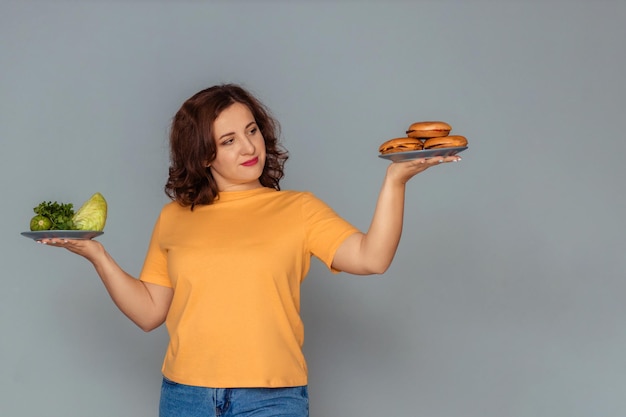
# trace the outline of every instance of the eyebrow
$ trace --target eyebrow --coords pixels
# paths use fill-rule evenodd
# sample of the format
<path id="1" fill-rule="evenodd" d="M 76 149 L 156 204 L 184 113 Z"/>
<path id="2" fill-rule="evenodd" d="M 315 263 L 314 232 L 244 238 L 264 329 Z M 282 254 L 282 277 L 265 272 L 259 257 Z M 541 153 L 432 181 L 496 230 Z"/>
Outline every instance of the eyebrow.
<path id="1" fill-rule="evenodd" d="M 217 139 L 220 140 L 223 138 L 234 134 L 236 132 L 229 132 L 222 135 Z M 256 124 L 256 121 L 252 121 L 246 125 L 245 128 L 246 129 L 247 129 L 252 125 Z"/>

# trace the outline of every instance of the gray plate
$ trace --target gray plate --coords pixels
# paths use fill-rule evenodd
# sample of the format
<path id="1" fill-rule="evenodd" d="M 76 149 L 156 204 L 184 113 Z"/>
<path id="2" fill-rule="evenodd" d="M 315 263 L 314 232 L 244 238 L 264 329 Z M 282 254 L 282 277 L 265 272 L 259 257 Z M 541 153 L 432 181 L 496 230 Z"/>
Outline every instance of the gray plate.
<path id="1" fill-rule="evenodd" d="M 393 162 L 406 161 L 422 158 L 442 157 L 455 155 L 467 149 L 469 147 L 455 147 L 449 148 L 434 149 L 414 151 L 400 152 L 383 155 L 377 155 L 381 158 L 393 161 Z"/>
<path id="2" fill-rule="evenodd" d="M 47 230 L 45 231 L 36 231 L 22 232 L 21 235 L 36 240 L 46 239 L 50 238 L 69 239 L 91 239 L 98 236 L 102 235 L 104 233 L 101 231 L 93 231 L 71 230 Z"/>

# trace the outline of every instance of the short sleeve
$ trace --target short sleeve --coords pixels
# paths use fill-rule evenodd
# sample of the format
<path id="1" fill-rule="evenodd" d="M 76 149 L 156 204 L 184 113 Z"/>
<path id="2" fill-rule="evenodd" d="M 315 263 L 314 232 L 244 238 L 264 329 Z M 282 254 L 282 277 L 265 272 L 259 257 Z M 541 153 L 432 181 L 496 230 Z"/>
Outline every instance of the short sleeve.
<path id="1" fill-rule="evenodd" d="M 160 228 L 163 214 L 161 213 L 154 226 L 143 267 L 139 279 L 142 281 L 168 287 L 173 287 L 168 273 L 167 256 L 166 250 L 162 248 L 160 241 Z"/>
<path id="2" fill-rule="evenodd" d="M 310 252 L 319 259 L 334 273 L 341 272 L 331 267 L 336 252 L 339 247 L 347 237 L 359 231 L 356 227 L 341 217 L 329 206 L 311 193 L 303 193 L 303 215 L 305 222 L 306 234 L 308 247 Z"/>

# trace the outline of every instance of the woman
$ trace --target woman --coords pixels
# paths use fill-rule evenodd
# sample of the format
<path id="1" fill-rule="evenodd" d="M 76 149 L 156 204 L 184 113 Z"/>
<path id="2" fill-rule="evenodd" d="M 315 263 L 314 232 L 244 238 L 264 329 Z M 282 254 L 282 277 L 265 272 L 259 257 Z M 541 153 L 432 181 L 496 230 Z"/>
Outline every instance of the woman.
<path id="1" fill-rule="evenodd" d="M 160 404 L 160 416 L 308 416 L 307 367 L 302 353 L 303 325 L 300 316 L 300 284 L 309 270 L 311 255 L 316 256 L 332 270 L 361 275 L 384 273 L 392 261 L 401 236 L 406 183 L 415 175 L 434 165 L 460 160 L 457 156 L 392 163 L 388 167 L 369 230 L 363 234 L 311 193 L 279 190 L 287 155 L 278 142 L 279 126 L 262 103 L 238 85 L 217 85 L 199 92 L 185 102 L 174 117 L 170 137 L 171 165 L 165 191 L 173 201 L 164 206 L 154 228 L 144 265 L 138 280 L 123 271 L 98 241 L 47 239 L 41 243 L 67 248 L 92 262 L 116 306 L 144 331 L 151 331 L 166 322 L 170 340 L 162 369 L 164 374 Z"/>

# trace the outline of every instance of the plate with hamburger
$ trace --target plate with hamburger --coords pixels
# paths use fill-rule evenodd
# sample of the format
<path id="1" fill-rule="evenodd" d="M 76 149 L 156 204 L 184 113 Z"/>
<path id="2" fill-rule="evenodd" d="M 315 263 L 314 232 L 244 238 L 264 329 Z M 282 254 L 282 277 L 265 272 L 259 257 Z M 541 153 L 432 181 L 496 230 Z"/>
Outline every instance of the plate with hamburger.
<path id="1" fill-rule="evenodd" d="M 451 135 L 452 128 L 448 123 L 440 121 L 424 121 L 412 123 L 406 131 L 406 136 L 388 140 L 379 146 L 379 157 L 385 159 L 395 162 L 412 160 L 422 158 L 442 157 L 455 155 L 460 152 L 465 151 L 468 147 L 468 142 L 467 138 L 461 135 Z"/>

